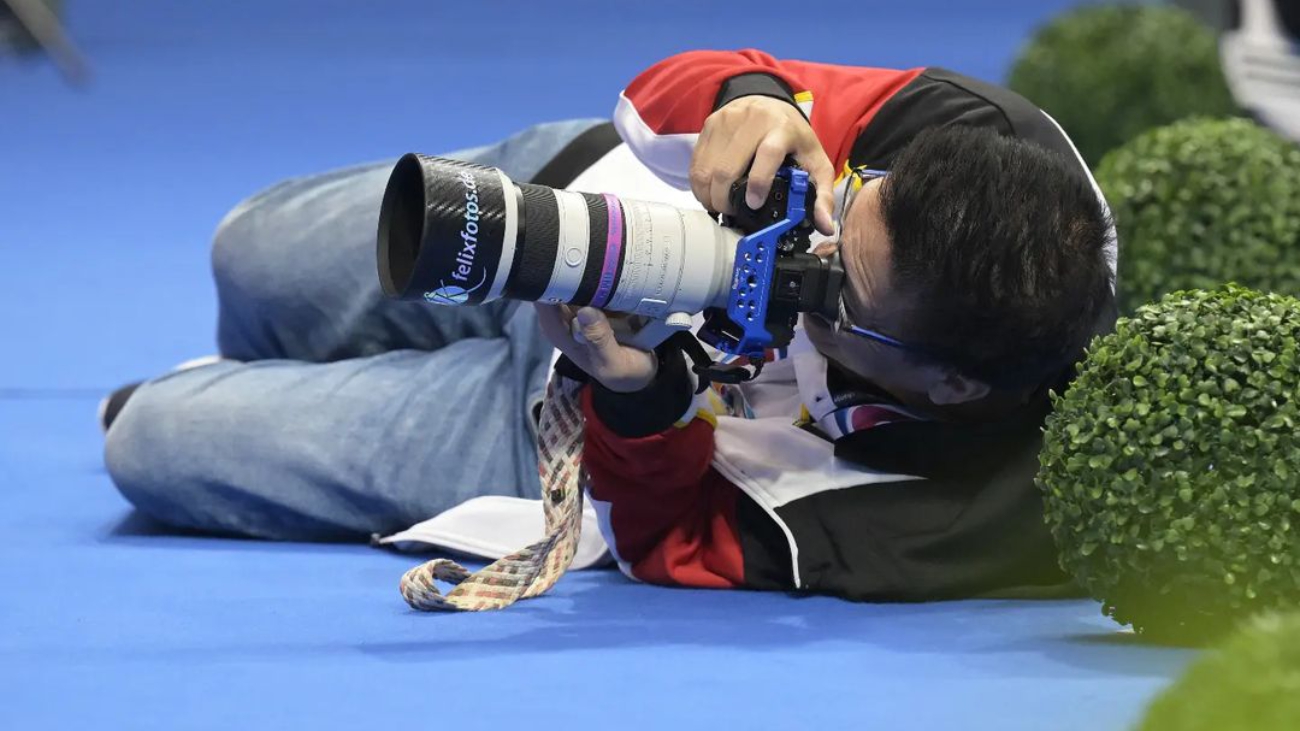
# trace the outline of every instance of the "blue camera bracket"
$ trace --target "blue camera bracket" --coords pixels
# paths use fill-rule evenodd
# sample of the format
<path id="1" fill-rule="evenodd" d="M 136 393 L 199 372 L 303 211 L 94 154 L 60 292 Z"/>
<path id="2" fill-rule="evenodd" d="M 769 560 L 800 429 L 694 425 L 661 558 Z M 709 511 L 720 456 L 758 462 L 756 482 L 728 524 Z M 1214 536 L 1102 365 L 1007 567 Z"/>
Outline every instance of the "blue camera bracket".
<path id="1" fill-rule="evenodd" d="M 719 349 L 730 354 L 762 359 L 766 348 L 772 343 L 773 337 L 766 324 L 777 255 L 781 237 L 803 221 L 806 214 L 805 201 L 808 188 L 808 172 L 794 167 L 781 167 L 775 176 L 788 180 L 788 199 L 784 218 L 739 240 L 737 246 L 731 287 L 726 310 L 728 317 L 740 328 L 741 336 L 734 342 L 722 341 L 715 344 Z"/>

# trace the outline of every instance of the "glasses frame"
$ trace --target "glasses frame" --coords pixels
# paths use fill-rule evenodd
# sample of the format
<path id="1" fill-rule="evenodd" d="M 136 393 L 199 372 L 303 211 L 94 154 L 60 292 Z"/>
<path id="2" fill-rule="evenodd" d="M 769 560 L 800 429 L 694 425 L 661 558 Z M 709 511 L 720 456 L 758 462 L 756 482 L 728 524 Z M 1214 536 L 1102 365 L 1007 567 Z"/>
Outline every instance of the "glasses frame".
<path id="1" fill-rule="evenodd" d="M 910 353 L 932 357 L 931 351 L 925 347 L 905 342 L 875 329 L 863 327 L 852 322 L 848 314 L 843 287 L 841 287 L 838 299 L 838 315 L 834 325 L 837 332 L 847 332 L 871 341 Z M 888 171 L 872 169 L 866 166 L 857 166 L 849 169 L 840 206 L 839 218 L 836 222 L 839 236 L 843 235 L 843 220 L 856 195 L 865 185 L 873 180 L 885 178 L 889 175 Z M 842 238 L 837 238 L 836 247 L 836 257 L 841 255 Z"/>

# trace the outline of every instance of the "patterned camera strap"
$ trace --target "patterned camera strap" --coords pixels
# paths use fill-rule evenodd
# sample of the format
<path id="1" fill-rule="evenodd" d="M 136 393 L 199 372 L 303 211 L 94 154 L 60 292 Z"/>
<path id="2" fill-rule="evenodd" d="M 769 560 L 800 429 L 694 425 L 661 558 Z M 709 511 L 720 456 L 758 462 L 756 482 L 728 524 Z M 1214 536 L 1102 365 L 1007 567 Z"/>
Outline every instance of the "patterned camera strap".
<path id="1" fill-rule="evenodd" d="M 545 538 L 498 560 L 474 574 L 448 558 L 431 560 L 405 573 L 400 581 L 400 591 L 410 607 L 424 611 L 480 611 L 504 608 L 519 600 L 543 594 L 559 579 L 571 564 L 579 541 L 583 512 L 582 503 L 587 477 L 581 466 L 584 421 L 579 402 L 580 383 L 555 373 L 550 381 L 539 425 L 539 463 L 546 527 Z M 434 580 L 456 585 L 448 594 L 441 594 Z"/>

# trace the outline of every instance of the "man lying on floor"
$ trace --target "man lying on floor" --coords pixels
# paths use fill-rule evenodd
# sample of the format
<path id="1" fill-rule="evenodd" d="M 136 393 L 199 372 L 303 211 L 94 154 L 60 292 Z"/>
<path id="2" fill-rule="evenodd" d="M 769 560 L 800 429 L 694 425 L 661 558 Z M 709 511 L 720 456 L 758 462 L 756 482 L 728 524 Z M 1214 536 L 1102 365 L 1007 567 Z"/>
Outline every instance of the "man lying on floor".
<path id="1" fill-rule="evenodd" d="M 793 154 L 817 184 L 815 252 L 839 246 L 847 275 L 838 321 L 804 315 L 789 348 L 774 352 L 756 381 L 694 393 L 694 377 L 678 353 L 641 351 L 615 343 L 603 313 L 500 300 L 480 307 L 440 307 L 383 298 L 375 271 L 375 224 L 391 162 L 286 182 L 239 205 L 221 224 L 214 243 L 221 360 L 121 390 L 108 400 L 106 460 L 118 488 L 138 509 L 178 526 L 286 540 L 344 539 L 393 532 L 480 496 L 539 497 L 535 417 L 557 347 L 593 377 L 583 396 L 591 500 L 614 559 L 634 579 L 671 585 L 813 591 L 863 600 L 931 600 L 1062 581 L 1033 480 L 1049 389 L 1064 387 L 1091 336 L 1114 325 L 1114 236 L 1103 199 L 1067 137 L 1046 114 L 1011 92 L 942 69 L 886 70 L 777 60 L 755 50 L 675 55 L 640 74 L 619 98 L 613 124 L 591 121 L 542 125 L 495 145 L 450 156 L 500 168 L 514 180 L 730 212 L 726 191 L 748 171 L 750 205 L 763 201 L 780 161 Z M 583 338 L 569 335 L 576 315 Z"/>

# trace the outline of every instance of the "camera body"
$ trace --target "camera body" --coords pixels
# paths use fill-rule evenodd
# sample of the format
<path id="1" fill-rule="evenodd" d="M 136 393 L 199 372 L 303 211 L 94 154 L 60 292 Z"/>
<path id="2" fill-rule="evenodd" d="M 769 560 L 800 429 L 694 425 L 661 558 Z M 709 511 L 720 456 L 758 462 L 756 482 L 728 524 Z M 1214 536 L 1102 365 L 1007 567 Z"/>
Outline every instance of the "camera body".
<path id="1" fill-rule="evenodd" d="M 747 177 L 734 182 L 728 194 L 733 214 L 723 218 L 723 224 L 746 233 L 737 244 L 730 290 L 726 307 L 705 309 L 705 322 L 697 336 L 721 352 L 761 359 L 766 349 L 789 344 L 800 312 L 816 312 L 832 320 L 838 315 L 838 298 L 844 275 L 837 255 L 822 258 L 807 252 L 814 227 L 811 202 L 816 200 L 816 188 L 806 172 L 788 161 L 776 174 L 766 201 L 759 209 L 750 209 L 745 202 Z"/>

